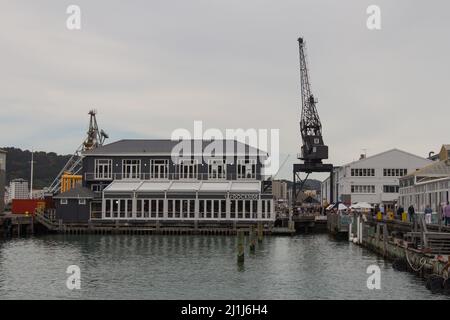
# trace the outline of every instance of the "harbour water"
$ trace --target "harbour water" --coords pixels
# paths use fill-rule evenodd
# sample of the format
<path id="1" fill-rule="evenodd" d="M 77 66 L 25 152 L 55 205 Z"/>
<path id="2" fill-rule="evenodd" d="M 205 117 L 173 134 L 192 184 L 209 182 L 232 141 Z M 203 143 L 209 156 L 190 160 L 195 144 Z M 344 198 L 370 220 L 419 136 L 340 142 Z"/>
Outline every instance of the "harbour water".
<path id="1" fill-rule="evenodd" d="M 315 234 L 290 237 L 265 237 L 262 243 L 256 245 L 256 253 L 250 253 L 247 244 L 244 266 L 236 264 L 236 237 L 219 236 L 79 235 L 54 235 L 6 240 L 0 240 L 0 299 L 305 299 L 449 299 L 443 295 L 433 294 L 426 289 L 423 281 L 411 274 L 393 270 L 390 263 L 367 250 L 346 241 L 338 241 L 325 234 Z M 66 286 L 67 275 L 66 270 L 69 265 L 78 265 L 81 271 L 81 290 L 69 290 Z M 367 288 L 367 267 L 374 264 L 381 268 L 381 290 L 371 290 Z"/>

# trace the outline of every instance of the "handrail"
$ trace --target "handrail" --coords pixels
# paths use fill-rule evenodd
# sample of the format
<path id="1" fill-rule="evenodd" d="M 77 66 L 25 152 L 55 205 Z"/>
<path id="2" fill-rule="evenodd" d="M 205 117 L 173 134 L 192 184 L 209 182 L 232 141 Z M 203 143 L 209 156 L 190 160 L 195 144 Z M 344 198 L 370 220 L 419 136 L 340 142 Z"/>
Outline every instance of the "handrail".
<path id="1" fill-rule="evenodd" d="M 182 180 L 199 180 L 222 181 L 236 180 L 241 181 L 255 181 L 266 180 L 272 176 L 268 175 L 256 174 L 250 176 L 240 175 L 233 173 L 228 173 L 217 175 L 212 175 L 208 173 L 185 174 L 175 173 L 169 173 L 165 175 L 160 175 L 156 176 L 155 174 L 147 173 L 126 174 L 120 173 L 112 173 L 109 175 L 103 176 L 98 176 L 93 172 L 84 172 L 84 180 L 93 181 L 101 181 L 124 180 L 148 180 L 159 181 Z"/>

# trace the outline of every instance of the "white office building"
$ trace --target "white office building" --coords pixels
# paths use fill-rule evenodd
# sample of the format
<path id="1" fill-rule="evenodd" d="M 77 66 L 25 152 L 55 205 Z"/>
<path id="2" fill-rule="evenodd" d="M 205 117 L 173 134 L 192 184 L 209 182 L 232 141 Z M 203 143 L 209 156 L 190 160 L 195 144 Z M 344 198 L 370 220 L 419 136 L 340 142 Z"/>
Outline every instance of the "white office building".
<path id="1" fill-rule="evenodd" d="M 330 188 L 332 187 L 333 194 L 334 199 L 341 201 L 348 205 L 358 202 L 367 202 L 373 205 L 379 204 L 383 204 L 386 209 L 392 209 L 394 205 L 398 200 L 399 192 L 399 178 L 417 170 L 433 162 L 432 161 L 409 153 L 398 149 L 393 149 L 368 157 L 362 155 L 359 160 L 335 168 L 334 173 L 334 181 L 333 186 L 330 185 L 330 178 L 326 179 L 321 186 L 321 193 L 323 196 L 323 203 L 329 203 Z"/>
<path id="2" fill-rule="evenodd" d="M 19 179 L 15 179 L 10 182 L 9 192 L 10 202 L 14 199 L 29 199 L 30 196 L 29 191 L 28 185 L 28 181 L 20 178 Z"/>

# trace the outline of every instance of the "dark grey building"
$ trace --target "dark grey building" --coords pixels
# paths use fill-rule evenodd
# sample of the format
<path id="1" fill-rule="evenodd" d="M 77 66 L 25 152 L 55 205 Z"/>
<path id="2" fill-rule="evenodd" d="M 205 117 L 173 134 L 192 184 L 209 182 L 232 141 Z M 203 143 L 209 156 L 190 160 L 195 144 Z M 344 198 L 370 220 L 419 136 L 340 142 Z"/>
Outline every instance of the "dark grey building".
<path id="1" fill-rule="evenodd" d="M 4 150 L 0 149 L 0 213 L 4 213 L 5 201 L 5 186 L 6 180 L 5 182 L 6 176 L 6 153 Z"/>
<path id="2" fill-rule="evenodd" d="M 166 221 L 173 220 L 196 221 L 274 220 L 272 193 L 264 191 L 262 165 L 268 155 L 260 150 L 234 140 L 121 140 L 83 153 L 83 191 L 89 190 L 93 193 L 93 198 L 86 198 L 89 209 L 88 219 L 111 220 L 155 220 Z M 57 215 L 64 220 L 68 217 L 86 217 L 86 215 L 75 214 L 75 208 L 63 199 L 69 199 L 65 193 L 54 198 L 63 201 L 64 205 L 59 202 Z"/>
<path id="3" fill-rule="evenodd" d="M 90 205 L 95 196 L 94 192 L 87 188 L 83 187 L 77 187 L 66 192 L 60 194 L 54 197 L 55 201 L 56 219 L 61 219 L 63 222 L 68 223 L 85 222 L 89 220 L 91 212 Z"/>

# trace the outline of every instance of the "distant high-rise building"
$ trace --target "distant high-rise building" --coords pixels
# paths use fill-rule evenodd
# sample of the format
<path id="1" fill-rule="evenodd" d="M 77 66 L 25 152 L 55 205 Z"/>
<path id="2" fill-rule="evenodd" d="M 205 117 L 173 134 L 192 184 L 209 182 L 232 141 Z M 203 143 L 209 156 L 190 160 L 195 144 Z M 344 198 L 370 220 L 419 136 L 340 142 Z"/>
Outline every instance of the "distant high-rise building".
<path id="1" fill-rule="evenodd" d="M 4 213 L 4 209 L 5 201 L 4 203 L 5 193 L 5 180 L 6 160 L 6 152 L 0 149 L 0 199 L 2 199 L 0 202 L 0 213 Z"/>
<path id="2" fill-rule="evenodd" d="M 14 199 L 28 199 L 29 197 L 28 181 L 20 178 L 19 179 L 15 179 L 10 182 L 10 189 L 9 187 L 10 198 L 11 202 Z"/>
<path id="3" fill-rule="evenodd" d="M 274 180 L 272 183 L 272 192 L 275 200 L 287 200 L 288 198 L 288 186 L 286 181 L 278 180 Z"/>

